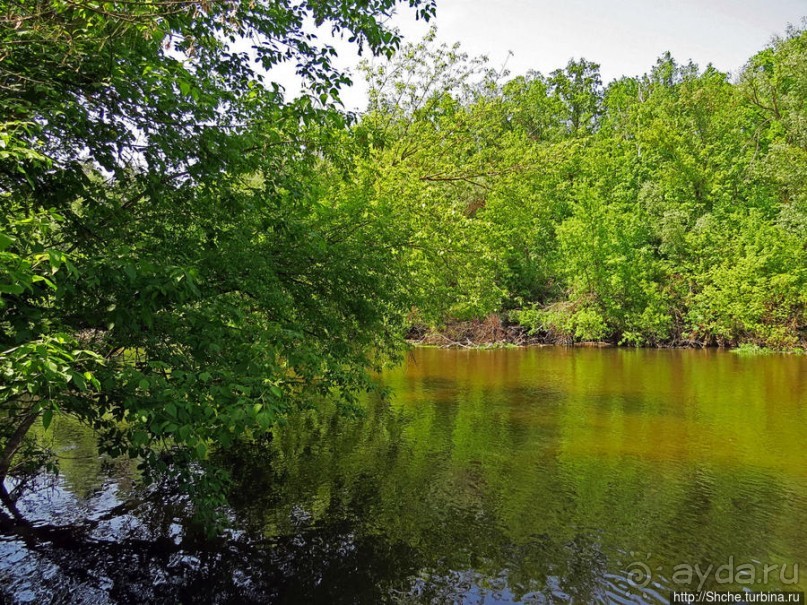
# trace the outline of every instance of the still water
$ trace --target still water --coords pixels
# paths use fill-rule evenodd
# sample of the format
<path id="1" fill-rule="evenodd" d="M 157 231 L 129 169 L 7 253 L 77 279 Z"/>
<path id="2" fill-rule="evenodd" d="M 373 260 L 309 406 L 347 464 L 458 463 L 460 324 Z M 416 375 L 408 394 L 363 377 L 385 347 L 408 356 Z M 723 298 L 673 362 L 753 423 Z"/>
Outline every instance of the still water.
<path id="1" fill-rule="evenodd" d="M 807 358 L 792 356 L 746 357 L 719 351 L 531 348 L 487 351 L 416 349 L 401 367 L 382 375 L 390 398 L 369 398 L 364 415 L 354 419 L 329 409 L 296 415 L 265 444 L 241 449 L 227 459 L 237 480 L 229 513 L 231 530 L 211 541 L 204 538 L 185 521 L 186 506 L 168 491 L 136 488 L 130 464 L 106 462 L 95 457 L 91 437 L 63 418 L 55 429 L 54 447 L 63 458 L 61 479 L 25 502 L 38 527 L 23 536 L 7 530 L 0 535 L 0 587 L 18 602 L 423 603 L 667 603 L 671 589 L 807 590 Z"/>

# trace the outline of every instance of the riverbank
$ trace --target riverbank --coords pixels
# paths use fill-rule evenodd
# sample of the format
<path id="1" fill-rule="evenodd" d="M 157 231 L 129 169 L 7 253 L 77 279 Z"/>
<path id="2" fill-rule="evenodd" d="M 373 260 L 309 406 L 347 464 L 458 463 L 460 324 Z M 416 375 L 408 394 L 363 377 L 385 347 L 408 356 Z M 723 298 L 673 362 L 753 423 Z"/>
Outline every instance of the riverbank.
<path id="1" fill-rule="evenodd" d="M 765 347 L 753 342 L 739 342 L 735 343 L 699 341 L 680 337 L 664 341 L 655 342 L 639 347 L 632 345 L 621 345 L 616 341 L 607 340 L 603 341 L 576 340 L 571 335 L 545 331 L 533 332 L 527 327 L 512 321 L 504 314 L 492 314 L 486 317 L 467 320 L 448 319 L 438 328 L 422 325 L 412 326 L 406 334 L 407 343 L 419 347 L 483 349 L 534 346 L 562 346 L 596 348 L 604 348 L 626 346 L 633 348 L 664 348 L 691 349 L 710 348 L 729 349 L 739 354 L 760 355 L 775 353 L 807 354 L 807 343 L 784 349 Z"/>
<path id="2" fill-rule="evenodd" d="M 423 325 L 412 326 L 406 336 L 406 340 L 415 346 L 445 348 L 498 348 L 532 346 L 550 346 L 557 345 L 591 347 L 615 347 L 615 343 L 595 341 L 578 341 L 561 335 L 545 333 L 533 333 L 527 327 L 508 320 L 505 315 L 492 314 L 486 317 L 467 320 L 447 320 L 439 329 Z"/>

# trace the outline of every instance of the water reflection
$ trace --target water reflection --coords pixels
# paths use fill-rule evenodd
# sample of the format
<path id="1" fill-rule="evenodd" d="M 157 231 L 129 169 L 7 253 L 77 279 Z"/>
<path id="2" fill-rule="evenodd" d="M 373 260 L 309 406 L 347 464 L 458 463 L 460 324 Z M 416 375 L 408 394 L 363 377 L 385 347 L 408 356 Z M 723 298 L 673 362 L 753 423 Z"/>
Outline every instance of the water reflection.
<path id="1" fill-rule="evenodd" d="M 58 435 L 56 441 L 88 454 L 66 466 L 54 507 L 33 500 L 47 535 L 24 539 L 7 529 L 0 547 L 0 576 L 22 602 L 33 594 L 38 579 L 55 595 L 84 590 L 90 602 L 397 602 L 472 603 L 551 602 L 667 602 L 670 589 L 698 588 L 699 575 L 686 582 L 682 564 L 712 570 L 722 565 L 788 565 L 786 575 L 771 574 L 757 589 L 805 589 L 807 578 L 793 585 L 793 563 L 807 565 L 807 452 L 800 443 L 807 407 L 807 359 L 795 357 L 746 358 L 713 351 L 586 350 L 551 348 L 495 351 L 415 350 L 403 367 L 382 376 L 394 395 L 389 402 L 371 398 L 361 419 L 344 418 L 329 408 L 291 418 L 269 444 L 245 446 L 226 455 L 237 481 L 231 500 L 235 531 L 212 542 L 189 533 L 180 503 L 167 507 L 161 494 L 139 494 L 131 489 L 132 469 L 122 465 L 102 467 L 92 453 L 86 433 Z M 704 574 L 702 588 L 743 589 L 743 577 L 712 573 Z M 58 539 L 61 508 L 92 522 L 72 525 L 67 538 Z M 639 564 L 651 572 L 647 581 L 629 574 Z"/>

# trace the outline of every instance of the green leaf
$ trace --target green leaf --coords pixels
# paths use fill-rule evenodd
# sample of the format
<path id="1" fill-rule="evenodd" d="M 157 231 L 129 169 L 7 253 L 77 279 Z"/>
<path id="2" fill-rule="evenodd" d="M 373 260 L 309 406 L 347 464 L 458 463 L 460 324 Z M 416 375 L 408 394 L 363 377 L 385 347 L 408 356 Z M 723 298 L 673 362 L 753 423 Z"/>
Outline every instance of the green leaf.
<path id="1" fill-rule="evenodd" d="M 187 441 L 189 436 L 191 435 L 192 430 L 189 425 L 183 425 L 179 427 L 178 432 L 179 438 L 183 441 Z"/>
<path id="2" fill-rule="evenodd" d="M 6 250 L 15 240 L 1 232 L 0 233 L 0 251 Z"/>
<path id="3" fill-rule="evenodd" d="M 49 428 L 53 418 L 53 409 L 49 408 L 43 411 L 42 418 L 42 423 L 45 430 Z"/>
<path id="4" fill-rule="evenodd" d="M 86 382 L 84 377 L 80 372 L 70 371 L 70 377 L 73 383 L 81 390 L 86 390 Z"/>
<path id="5" fill-rule="evenodd" d="M 48 250 L 47 252 L 49 260 L 51 267 L 51 273 L 54 274 L 58 271 L 63 261 L 64 257 L 60 252 L 53 250 Z"/>

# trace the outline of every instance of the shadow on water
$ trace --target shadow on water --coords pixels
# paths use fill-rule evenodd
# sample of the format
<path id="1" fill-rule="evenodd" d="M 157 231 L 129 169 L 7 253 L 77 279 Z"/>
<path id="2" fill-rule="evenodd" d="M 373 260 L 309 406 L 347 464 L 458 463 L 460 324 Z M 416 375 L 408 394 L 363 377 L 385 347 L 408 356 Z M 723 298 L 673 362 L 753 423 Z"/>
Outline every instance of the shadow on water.
<path id="1" fill-rule="evenodd" d="M 6 581 L 5 590 L 16 602 L 51 603 L 175 603 L 371 602 L 378 601 L 377 580 L 406 577 L 407 571 L 398 564 L 411 555 L 372 536 L 357 536 L 354 527 L 339 521 L 314 527 L 303 510 L 294 517 L 295 532 L 271 537 L 232 531 L 214 539 L 186 534 L 178 517 L 164 530 L 164 518 L 155 523 L 154 513 L 155 501 L 129 510 L 125 503 L 103 512 L 97 510 L 94 521 L 66 526 L 43 524 L 22 526 L 5 519 L 0 524 L 0 572 Z"/>
<path id="2" fill-rule="evenodd" d="M 0 590 L 13 602 L 58 603 L 555 603 L 667 603 L 671 589 L 806 589 L 795 565 L 807 562 L 807 457 L 801 433 L 807 411 L 807 360 L 789 357 L 744 358 L 712 352 L 531 349 L 498 351 L 415 350 L 405 366 L 383 375 L 393 401 L 368 400 L 362 418 L 344 418 L 330 408 L 294 416 L 267 444 L 244 446 L 221 455 L 236 480 L 230 501 L 231 530 L 212 540 L 195 533 L 183 501 L 160 489 L 138 489 L 130 465 L 102 463 L 92 451 L 92 437 L 62 419 L 54 437 L 67 462 L 57 483 L 23 500 L 30 527 L 0 522 Z M 777 569 L 761 578 L 766 564 Z"/>

